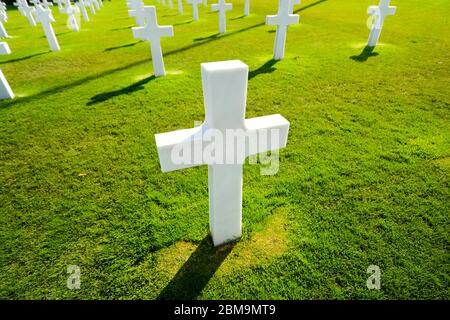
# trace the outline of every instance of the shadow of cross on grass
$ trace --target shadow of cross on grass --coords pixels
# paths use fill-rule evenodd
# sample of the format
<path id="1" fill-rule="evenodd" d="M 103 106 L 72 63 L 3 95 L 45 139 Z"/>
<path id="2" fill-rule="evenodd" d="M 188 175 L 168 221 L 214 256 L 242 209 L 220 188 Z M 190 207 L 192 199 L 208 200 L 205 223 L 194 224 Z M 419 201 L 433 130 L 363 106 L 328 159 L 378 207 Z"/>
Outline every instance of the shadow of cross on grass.
<path id="1" fill-rule="evenodd" d="M 355 56 L 351 56 L 350 59 L 355 60 L 353 61 L 363 62 L 367 61 L 370 57 L 374 57 L 379 55 L 378 53 L 374 52 L 375 47 L 366 46 L 360 54 Z"/>
<path id="2" fill-rule="evenodd" d="M 131 93 L 144 89 L 144 85 L 153 80 L 157 78 L 153 75 L 149 77 L 139 81 L 131 85 L 121 89 L 109 92 L 102 93 L 97 95 L 93 96 L 87 104 L 89 106 L 102 102 L 112 98 L 123 94 L 127 94 Z"/>
<path id="3" fill-rule="evenodd" d="M 195 251 L 184 264 L 167 286 L 163 289 L 158 297 L 158 300 L 191 300 L 197 298 L 212 277 L 235 246 L 235 243 L 226 244 L 219 247 L 214 247 L 211 240 L 210 236 L 206 236 L 201 242 Z"/>
<path id="4" fill-rule="evenodd" d="M 261 74 L 265 74 L 274 72 L 277 69 L 273 67 L 278 61 L 278 60 L 271 59 L 257 69 L 254 70 L 249 72 L 249 74 L 248 79 L 250 80 L 255 77 Z"/>

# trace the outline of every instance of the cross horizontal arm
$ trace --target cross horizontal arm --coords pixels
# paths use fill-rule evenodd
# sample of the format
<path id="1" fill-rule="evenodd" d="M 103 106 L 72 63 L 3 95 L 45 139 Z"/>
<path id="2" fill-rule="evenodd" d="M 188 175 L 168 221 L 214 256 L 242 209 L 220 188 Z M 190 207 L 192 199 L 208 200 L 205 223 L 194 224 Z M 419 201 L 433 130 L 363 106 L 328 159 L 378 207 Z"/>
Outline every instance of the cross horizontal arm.
<path id="1" fill-rule="evenodd" d="M 162 172 L 167 172 L 198 166 L 204 164 L 201 158 L 203 157 L 198 153 L 203 151 L 203 132 L 205 128 L 203 125 L 198 127 L 188 129 L 178 130 L 170 132 L 158 134 L 155 135 L 156 144 L 160 161 L 160 164 Z M 190 150 L 191 154 L 198 150 L 197 152 L 199 160 L 194 164 L 194 160 L 189 163 L 180 163 L 174 159 L 173 155 L 176 151 L 175 148 L 178 150 Z"/>
<path id="2" fill-rule="evenodd" d="M 289 121 L 279 114 L 266 116 L 248 119 L 244 121 L 248 137 L 254 136 L 261 140 L 262 135 L 268 138 L 262 141 L 258 141 L 258 149 L 246 147 L 246 156 L 275 150 L 286 147 L 290 123 Z M 262 134 L 264 130 L 266 134 Z"/>

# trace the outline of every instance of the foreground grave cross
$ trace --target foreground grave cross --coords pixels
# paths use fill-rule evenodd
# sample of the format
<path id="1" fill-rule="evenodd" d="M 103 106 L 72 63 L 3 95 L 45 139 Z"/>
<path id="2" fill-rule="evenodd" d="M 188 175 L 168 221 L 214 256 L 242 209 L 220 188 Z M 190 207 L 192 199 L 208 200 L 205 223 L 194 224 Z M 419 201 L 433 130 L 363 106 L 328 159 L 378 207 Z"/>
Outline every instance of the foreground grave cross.
<path id="1" fill-rule="evenodd" d="M 286 39 L 287 27 L 292 24 L 298 24 L 299 20 L 299 15 L 294 15 L 289 13 L 290 7 L 290 0 L 279 0 L 278 14 L 269 16 L 266 17 L 266 25 L 277 25 L 276 35 L 275 39 L 274 50 L 274 60 L 280 60 L 284 58 L 285 46 Z"/>
<path id="2" fill-rule="evenodd" d="M 219 32 L 221 33 L 225 33 L 226 31 L 226 11 L 228 10 L 232 10 L 232 4 L 225 3 L 225 0 L 219 0 L 219 4 L 212 4 L 211 8 L 213 12 L 214 11 L 219 11 Z"/>
<path id="3" fill-rule="evenodd" d="M 43 27 L 48 43 L 52 51 L 60 51 L 60 47 L 51 23 L 56 21 L 55 20 L 53 16 L 51 9 L 45 9 L 43 6 L 39 5 L 36 8 L 36 18 L 37 22 L 41 23 Z"/>
<path id="4" fill-rule="evenodd" d="M 370 47 L 374 47 L 377 45 L 380 35 L 384 22 L 386 16 L 390 15 L 394 15 L 396 11 L 396 6 L 390 6 L 390 0 L 380 0 L 379 6 L 370 6 L 368 9 L 368 14 L 371 16 L 375 16 L 375 19 L 372 25 L 367 45 Z"/>
<path id="5" fill-rule="evenodd" d="M 0 100 L 10 99 L 14 99 L 14 95 L 11 89 L 9 84 L 6 79 L 2 71 L 0 69 Z M 6 42 L 0 42 L 0 54 L 10 54 L 11 52 L 10 48 Z"/>
<path id="6" fill-rule="evenodd" d="M 192 5 L 193 15 L 193 19 L 194 21 L 198 21 L 199 19 L 198 9 L 198 5 L 202 3 L 202 0 L 186 0 L 187 3 L 191 5 Z"/>
<path id="7" fill-rule="evenodd" d="M 202 165 L 208 165 L 209 213 L 211 235 L 215 246 L 237 239 L 241 236 L 242 220 L 242 198 L 243 164 L 247 156 L 271 150 L 276 150 L 286 146 L 289 127 L 289 122 L 280 115 L 273 115 L 245 120 L 245 115 L 248 79 L 248 66 L 240 61 L 224 61 L 222 62 L 205 63 L 201 65 L 205 111 L 205 122 L 200 126 L 195 128 L 175 131 L 155 135 L 159 158 L 162 171 L 167 172 Z M 179 150 L 183 150 L 183 158 L 187 153 L 190 159 L 192 154 L 194 161 L 178 161 Z M 214 149 L 215 159 L 208 158 L 207 151 L 211 154 Z M 270 134 L 270 141 L 266 138 Z M 236 144 L 235 140 L 242 141 Z"/>
<path id="8" fill-rule="evenodd" d="M 165 71 L 164 62 L 161 47 L 160 38 L 166 36 L 172 36 L 174 35 L 172 26 L 159 26 L 157 22 L 156 9 L 154 6 L 144 6 L 144 10 L 147 23 L 144 27 L 133 27 L 132 29 L 134 37 L 140 39 L 149 41 L 151 45 L 151 49 L 152 59 L 154 71 L 155 76 L 165 76 Z"/>

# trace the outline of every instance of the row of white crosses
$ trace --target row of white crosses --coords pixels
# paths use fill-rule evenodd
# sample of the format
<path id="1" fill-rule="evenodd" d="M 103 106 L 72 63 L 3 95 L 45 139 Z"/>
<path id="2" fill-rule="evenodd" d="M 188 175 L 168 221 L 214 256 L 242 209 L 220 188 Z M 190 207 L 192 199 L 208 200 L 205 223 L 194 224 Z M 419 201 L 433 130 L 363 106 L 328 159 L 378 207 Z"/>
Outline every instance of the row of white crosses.
<path id="1" fill-rule="evenodd" d="M 52 3 L 45 0 L 31 0 L 34 6 L 30 6 L 26 0 L 17 0 L 14 4 L 22 15 L 26 17 L 32 26 L 36 26 L 36 22 L 41 23 L 47 40 L 51 50 L 54 51 L 60 51 L 60 47 L 51 23 L 56 21 L 55 20 L 51 11 Z M 68 14 L 69 18 L 69 25 L 72 30 L 76 31 L 80 30 L 75 15 L 80 9 L 86 22 L 90 20 L 87 15 L 86 7 L 90 6 L 92 14 L 95 14 L 95 5 L 99 9 L 103 4 L 101 0 L 79 0 L 74 8 L 69 0 L 55 0 L 58 4 L 60 12 Z M 0 100 L 14 98 L 14 95 L 6 79 L 0 69 Z M 0 36 L 5 38 L 9 37 L 2 23 L 7 21 L 6 7 L 3 2 L 0 1 Z M 11 50 L 6 42 L 0 42 L 0 54 L 10 54 Z"/>
<path id="2" fill-rule="evenodd" d="M 9 38 L 9 36 L 4 26 L 4 23 L 6 23 L 8 19 L 7 12 L 7 8 L 5 3 L 1 1 L 0 2 L 0 37 L 5 38 Z"/>

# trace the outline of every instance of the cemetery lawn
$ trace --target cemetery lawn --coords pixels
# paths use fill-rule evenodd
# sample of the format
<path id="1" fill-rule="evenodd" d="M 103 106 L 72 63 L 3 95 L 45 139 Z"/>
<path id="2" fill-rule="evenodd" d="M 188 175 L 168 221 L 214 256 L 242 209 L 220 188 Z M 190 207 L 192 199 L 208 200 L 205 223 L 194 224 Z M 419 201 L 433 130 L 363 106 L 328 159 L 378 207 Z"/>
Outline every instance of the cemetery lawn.
<path id="1" fill-rule="evenodd" d="M 284 61 L 271 61 L 275 28 L 264 25 L 265 15 L 277 13 L 277 0 L 252 1 L 250 17 L 242 17 L 244 0 L 236 0 L 232 11 L 227 12 L 227 34 L 218 36 L 218 15 L 200 5 L 200 22 L 191 22 L 191 8 L 185 4 L 185 15 L 178 16 L 175 9 L 157 6 L 159 24 L 174 26 L 175 37 L 161 39 L 168 76 L 154 79 L 148 43 L 134 40 L 130 28 L 135 23 L 127 14 L 125 1 L 105 1 L 105 7 L 76 33 L 68 31 L 64 17 L 52 9 L 57 21 L 54 25 L 62 52 L 50 52 L 40 24 L 34 28 L 12 7 L 5 27 L 13 38 L 7 40 L 14 54 L 0 57 L 0 66 L 18 98 L 0 102 L 0 299 L 146 299 L 179 298 L 208 299 L 449 299 L 450 128 L 449 23 L 450 1 L 391 1 L 398 6 L 396 15 L 387 17 L 378 48 L 363 51 L 368 35 L 366 9 L 378 0 L 305 0 L 296 8 L 301 24 L 289 27 Z M 213 250 L 208 234 L 207 166 L 169 173 L 161 173 L 153 134 L 190 127 L 204 118 L 200 62 L 241 59 L 250 67 L 247 118 L 279 113 L 291 122 L 288 146 L 280 152 L 280 170 L 276 176 L 260 176 L 261 165 L 244 165 L 243 236 L 240 242 Z M 68 265 L 81 267 L 81 290 L 69 290 L 66 286 Z M 381 290 L 367 290 L 368 265 L 378 265 L 381 270 Z"/>

